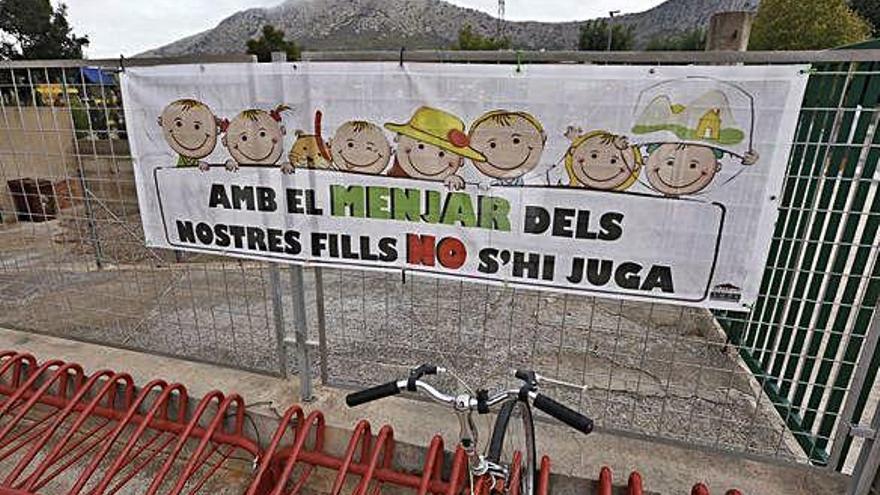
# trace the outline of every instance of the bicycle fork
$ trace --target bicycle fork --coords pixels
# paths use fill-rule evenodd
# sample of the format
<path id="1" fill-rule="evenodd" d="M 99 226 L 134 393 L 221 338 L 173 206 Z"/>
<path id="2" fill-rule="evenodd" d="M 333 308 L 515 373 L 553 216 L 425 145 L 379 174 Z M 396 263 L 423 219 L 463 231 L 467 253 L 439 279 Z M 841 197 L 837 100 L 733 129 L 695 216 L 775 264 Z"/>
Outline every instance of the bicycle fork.
<path id="1" fill-rule="evenodd" d="M 473 412 L 470 406 L 470 395 L 458 395 L 455 401 L 455 411 L 460 425 L 459 443 L 463 449 L 468 460 L 471 493 L 474 494 L 474 478 L 487 475 L 491 478 L 490 493 L 494 488 L 498 479 L 506 480 L 508 475 L 508 468 L 488 460 L 477 451 L 478 441 L 478 431 L 473 419 Z"/>

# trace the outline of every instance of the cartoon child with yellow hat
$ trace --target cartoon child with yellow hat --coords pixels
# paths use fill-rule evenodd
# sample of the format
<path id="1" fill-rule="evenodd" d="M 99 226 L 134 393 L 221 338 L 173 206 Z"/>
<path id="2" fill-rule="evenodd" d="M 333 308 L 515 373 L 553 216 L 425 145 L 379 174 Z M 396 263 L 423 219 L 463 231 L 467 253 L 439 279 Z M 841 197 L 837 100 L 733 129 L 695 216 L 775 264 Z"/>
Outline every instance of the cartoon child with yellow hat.
<path id="1" fill-rule="evenodd" d="M 465 180 L 456 173 L 462 167 L 464 157 L 476 162 L 482 162 L 486 160 L 485 156 L 470 147 L 470 139 L 466 133 L 463 121 L 450 113 L 434 108 L 424 106 L 417 109 L 406 124 L 386 123 L 384 127 L 397 134 L 395 140 L 397 146 L 393 165 L 387 175 L 393 177 L 402 177 L 442 182 L 451 189 L 463 189 Z"/>

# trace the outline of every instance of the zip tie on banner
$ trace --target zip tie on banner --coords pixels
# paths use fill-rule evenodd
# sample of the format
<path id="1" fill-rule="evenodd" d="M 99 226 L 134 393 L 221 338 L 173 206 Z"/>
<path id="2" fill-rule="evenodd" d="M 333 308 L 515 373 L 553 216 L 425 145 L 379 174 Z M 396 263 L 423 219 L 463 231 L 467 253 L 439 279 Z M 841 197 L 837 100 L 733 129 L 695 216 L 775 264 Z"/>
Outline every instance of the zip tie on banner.
<path id="1" fill-rule="evenodd" d="M 125 71 L 125 66 L 124 62 L 125 60 L 124 56 L 120 53 L 119 60 L 119 66 L 117 72 L 124 73 Z"/>
<path id="2" fill-rule="evenodd" d="M 405 50 L 406 50 L 405 46 L 401 46 L 399 53 L 399 67 L 403 69 L 404 63 L 404 58 Z"/>
<path id="3" fill-rule="evenodd" d="M 517 50 L 516 53 L 516 67 L 515 72 L 519 74 L 520 73 L 522 72 L 522 50 Z"/>
<path id="4" fill-rule="evenodd" d="M 799 74 L 804 75 L 810 75 L 817 74 L 818 70 L 815 68 L 811 66 L 811 67 L 807 69 L 803 69 L 799 70 Z"/>

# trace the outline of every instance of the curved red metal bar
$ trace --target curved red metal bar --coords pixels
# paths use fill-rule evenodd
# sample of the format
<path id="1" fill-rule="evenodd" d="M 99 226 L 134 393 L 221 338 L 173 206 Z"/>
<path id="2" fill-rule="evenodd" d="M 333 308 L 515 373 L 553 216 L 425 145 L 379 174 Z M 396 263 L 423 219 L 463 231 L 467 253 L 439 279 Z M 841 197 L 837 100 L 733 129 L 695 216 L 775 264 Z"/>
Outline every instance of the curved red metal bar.
<path id="1" fill-rule="evenodd" d="M 89 493 L 110 495 L 119 491 L 138 474 L 145 473 L 148 465 L 161 463 L 166 468 L 186 452 L 193 452 L 183 463 L 181 474 L 169 493 L 180 494 L 185 487 L 196 494 L 232 455 L 238 449 L 256 458 L 260 453 L 260 447 L 244 433 L 245 403 L 237 394 L 226 396 L 219 392 L 207 394 L 193 413 L 189 411 L 189 394 L 183 384 L 169 384 L 162 380 L 154 380 L 139 388 L 128 374 L 101 369 L 88 376 L 80 365 L 59 360 L 50 360 L 40 363 L 31 354 L 0 350 L 0 450 L 0 460 L 16 453 L 15 462 L 7 462 L 10 471 L 0 474 L 0 494 L 34 494 L 63 473 L 78 469 L 71 478 L 77 480 L 64 493 L 77 494 L 90 485 Z M 152 481 L 158 487 L 169 470 L 159 468 Z M 191 451 L 184 448 L 188 440 L 195 445 Z M 175 417 L 170 417 L 171 405 L 177 406 Z M 216 403 L 217 407 L 209 413 L 209 403 Z M 235 417 L 227 429 L 226 418 Z M 60 490 L 56 482 L 52 487 L 53 493 Z M 200 480 L 193 479 L 195 474 L 201 471 Z M 213 463 L 201 470 L 210 459 Z"/>
<path id="2" fill-rule="evenodd" d="M 443 439 L 439 435 L 431 438 L 420 472 L 397 471 L 393 466 L 395 444 L 393 428 L 384 424 L 374 436 L 367 420 L 360 420 L 353 429 L 344 453 L 339 457 L 325 452 L 325 418 L 319 410 L 306 415 L 296 404 L 287 410 L 267 447 L 263 449 L 244 432 L 246 405 L 240 395 L 209 391 L 190 412 L 190 398 L 184 385 L 155 379 L 138 388 L 130 375 L 103 369 L 87 375 L 80 365 L 53 359 L 41 363 L 31 354 L 0 350 L 0 461 L 16 453 L 15 462 L 3 462 L 0 466 L 12 466 L 7 473 L 0 472 L 0 495 L 34 495 L 62 474 L 78 468 L 73 485 L 63 493 L 79 494 L 89 485 L 88 495 L 112 495 L 124 489 L 136 475 L 154 471 L 146 494 L 199 493 L 238 450 L 254 457 L 255 473 L 247 495 L 276 495 L 301 493 L 317 467 L 336 472 L 330 494 L 339 495 L 352 476 L 359 477 L 353 495 L 378 495 L 384 483 L 414 490 L 419 495 L 458 495 L 467 489 L 469 473 L 466 453 L 458 447 L 447 470 Z M 523 456 L 515 451 L 511 464 L 507 486 L 493 486 L 485 476 L 475 480 L 474 492 L 481 495 L 503 491 L 510 495 L 519 495 Z M 535 493 L 546 495 L 550 487 L 550 458 L 543 456 L 536 478 Z M 612 471 L 604 466 L 599 473 L 598 494 L 612 493 Z M 628 477 L 627 495 L 642 495 L 642 475 L 634 472 Z M 691 492 L 696 495 L 709 495 L 707 486 L 699 482 Z M 738 490 L 729 490 L 725 495 L 741 495 Z M 172 471 L 180 473 L 173 480 Z"/>

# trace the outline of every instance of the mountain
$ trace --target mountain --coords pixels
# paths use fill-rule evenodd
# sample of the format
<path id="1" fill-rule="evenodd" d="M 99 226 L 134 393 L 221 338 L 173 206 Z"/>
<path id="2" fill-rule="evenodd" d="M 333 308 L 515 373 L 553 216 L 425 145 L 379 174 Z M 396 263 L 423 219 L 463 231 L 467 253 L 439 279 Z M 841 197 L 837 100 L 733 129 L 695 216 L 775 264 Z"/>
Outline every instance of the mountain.
<path id="1" fill-rule="evenodd" d="M 293 39 L 307 50 L 346 50 L 397 49 L 402 46 L 412 49 L 446 49 L 455 43 L 460 28 L 469 23 L 479 34 L 492 35 L 496 32 L 497 19 L 480 11 L 456 6 L 441 0 L 288 0 L 276 7 L 247 9 L 224 19 L 213 29 L 196 34 L 144 53 L 140 56 L 165 56 L 237 53 L 245 52 L 245 41 L 258 35 L 263 25 L 270 24 L 285 31 L 287 39 Z M 709 17 L 718 11 L 756 10 L 758 0 L 669 0 L 647 11 L 616 17 L 614 22 L 633 26 L 637 47 L 642 47 L 654 38 L 708 25 Z M 552 23 L 527 21 L 520 22 L 504 21 L 502 30 L 516 48 L 559 50 L 577 48 L 579 30 L 585 21 Z"/>

